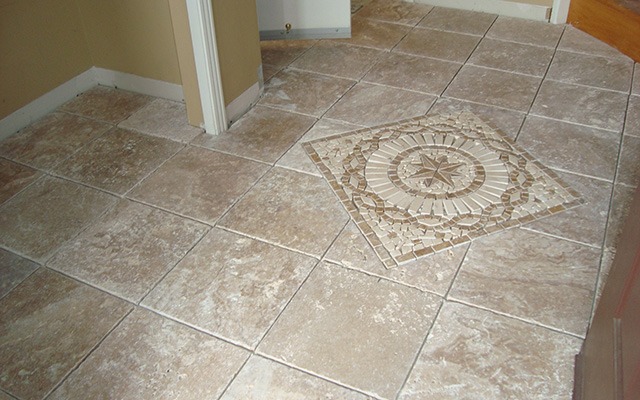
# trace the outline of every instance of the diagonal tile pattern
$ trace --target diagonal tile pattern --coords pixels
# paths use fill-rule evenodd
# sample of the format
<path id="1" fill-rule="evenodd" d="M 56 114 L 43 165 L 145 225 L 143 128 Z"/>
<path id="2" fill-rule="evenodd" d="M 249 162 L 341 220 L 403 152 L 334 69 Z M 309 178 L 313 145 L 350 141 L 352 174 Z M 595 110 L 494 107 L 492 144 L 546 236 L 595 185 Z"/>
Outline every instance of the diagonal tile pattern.
<path id="1" fill-rule="evenodd" d="M 276 323 L 258 349 L 259 353 L 272 355 L 282 362 L 303 368 L 344 384 L 362 389 L 374 395 L 392 398 L 397 394 L 426 333 L 431 325 L 441 301 L 435 296 L 386 281 L 328 264 L 323 264 L 314 271 L 289 306 L 286 312 Z"/>
<path id="2" fill-rule="evenodd" d="M 334 190 L 384 264 L 389 267 L 462 243 L 483 235 L 573 207 L 580 202 L 575 192 L 557 180 L 555 174 L 532 159 L 528 153 L 488 126 L 473 114 L 462 113 L 449 115 L 424 117 L 357 131 L 306 143 L 305 148 Z"/>
<path id="3" fill-rule="evenodd" d="M 0 356 L 3 360 L 0 372 L 0 381 L 3 389 L 20 398 L 31 399 L 41 399 L 56 386 L 126 314 L 132 308 L 126 302 L 53 272 L 41 269 L 28 278 L 0 301 Z"/>
<path id="4" fill-rule="evenodd" d="M 536 399 L 566 398 L 571 389 L 571 384 L 574 355 L 579 351 L 580 340 L 485 311 L 454 303 L 447 303 L 443 307 L 436 323 L 399 398 L 403 400 L 433 399 L 456 400 L 517 398 Z"/>
<path id="5" fill-rule="evenodd" d="M 231 127 L 227 134 L 212 138 L 187 125 L 183 104 L 104 87 L 93 88 L 0 144 L 0 399 L 93 398 L 341 399 L 430 399 L 571 398 L 573 361 L 614 254 L 637 179 L 640 96 L 640 65 L 576 28 L 394 0 L 353 0 L 353 39 L 261 42 L 265 83 L 274 77 L 278 88 Z M 408 118 L 471 111 L 536 157 L 585 198 L 582 206 L 387 269 L 304 151 L 301 143 Z M 109 132 L 125 129 L 173 149 L 132 159 Z M 82 177 L 115 160 L 139 166 L 117 177 L 120 183 L 136 176 L 116 190 Z M 469 46 L 457 50 L 454 39 Z M 78 175 L 63 175 L 73 167 Z"/>

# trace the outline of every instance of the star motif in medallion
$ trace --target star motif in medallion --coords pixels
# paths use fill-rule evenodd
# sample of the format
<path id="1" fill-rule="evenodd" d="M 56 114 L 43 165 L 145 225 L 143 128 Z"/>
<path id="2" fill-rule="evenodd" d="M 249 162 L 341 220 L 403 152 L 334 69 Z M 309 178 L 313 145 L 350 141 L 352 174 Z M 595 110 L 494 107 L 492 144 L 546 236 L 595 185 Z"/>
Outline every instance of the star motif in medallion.
<path id="1" fill-rule="evenodd" d="M 416 162 L 412 164 L 420 167 L 416 172 L 409 176 L 409 178 L 424 178 L 424 183 L 426 187 L 430 187 L 436 180 L 452 187 L 454 186 L 453 176 L 455 177 L 463 175 L 456 170 L 465 164 L 461 163 L 450 163 L 447 157 L 445 156 L 438 158 L 432 158 L 424 154 L 420 154 L 420 162 Z"/>

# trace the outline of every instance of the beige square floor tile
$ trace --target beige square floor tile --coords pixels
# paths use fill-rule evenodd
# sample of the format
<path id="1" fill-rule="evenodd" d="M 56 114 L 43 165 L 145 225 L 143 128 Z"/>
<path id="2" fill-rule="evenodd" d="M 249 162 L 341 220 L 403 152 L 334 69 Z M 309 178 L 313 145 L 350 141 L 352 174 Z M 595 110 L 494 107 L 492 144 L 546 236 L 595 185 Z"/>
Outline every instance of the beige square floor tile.
<path id="1" fill-rule="evenodd" d="M 372 126 L 426 114 L 436 98 L 435 96 L 383 86 L 364 83 L 359 83 L 348 92 L 326 113 L 325 117 L 363 126 Z"/>
<path id="2" fill-rule="evenodd" d="M 462 33 L 477 35 L 484 35 L 497 17 L 497 15 L 472 11 L 441 7 L 436 7 L 419 23 L 419 27 Z"/>
<path id="3" fill-rule="evenodd" d="M 195 244 L 208 231 L 206 226 L 144 205 L 124 200 L 111 210 L 99 221 L 63 247 L 49 262 L 48 266 L 89 283 L 133 302 L 138 302 Z"/>
<path id="4" fill-rule="evenodd" d="M 138 110 L 150 102 L 154 99 L 148 96 L 128 91 L 115 89 L 103 86 L 97 86 L 79 95 L 59 108 L 60 110 L 111 123 L 116 124 L 125 119 Z"/>
<path id="5" fill-rule="evenodd" d="M 193 144 L 269 163 L 273 163 L 279 158 L 317 121 L 312 117 L 297 114 L 273 109 L 266 107 L 255 106 L 232 126 L 229 130 L 219 135 L 202 134 L 194 139 Z"/>
<path id="6" fill-rule="evenodd" d="M 119 194 L 124 194 L 165 161 L 181 149 L 182 145 L 172 141 L 119 128 L 115 128 L 88 145 L 65 161 L 54 168 L 54 172 L 65 177 L 93 186 Z"/>
<path id="7" fill-rule="evenodd" d="M 632 88 L 632 94 L 640 95 L 640 67 L 638 63 L 635 63 L 635 68 L 633 81 Z"/>
<path id="8" fill-rule="evenodd" d="M 544 76 L 551 61 L 554 55 L 554 50 L 550 48 L 523 44 L 499 40 L 484 38 L 469 59 L 468 64 L 492 68 L 507 71 L 537 76 L 541 77 Z"/>
<path id="9" fill-rule="evenodd" d="M 540 78 L 472 66 L 466 64 L 445 91 L 444 96 L 496 106 L 523 112 L 527 112 L 533 101 L 541 81 Z"/>
<path id="10" fill-rule="evenodd" d="M 620 136 L 612 132 L 533 116 L 529 116 L 526 120 L 517 141 L 545 166 L 613 181 L 620 143 Z"/>
<path id="11" fill-rule="evenodd" d="M 267 64 L 262 64 L 263 78 L 264 83 L 270 79 L 282 69 L 282 67 L 275 66 Z"/>
<path id="12" fill-rule="evenodd" d="M 259 104 L 319 117 L 328 109 L 346 92 L 354 85 L 355 81 L 291 69 L 285 69 L 277 74 L 266 84 L 263 96 L 258 103 Z"/>
<path id="13" fill-rule="evenodd" d="M 10 159 L 41 169 L 49 169 L 64 160 L 87 143 L 105 133 L 111 126 L 103 123 L 63 113 L 51 113 L 0 143 L 0 155 Z"/>
<path id="14" fill-rule="evenodd" d="M 627 109 L 625 126 L 624 131 L 625 135 L 631 135 L 636 137 L 640 137 L 640 96 L 633 95 L 629 97 L 628 109 Z M 637 79 L 640 80 L 640 78 Z"/>
<path id="15" fill-rule="evenodd" d="M 186 107 L 184 103 L 176 102 L 158 98 L 154 100 L 145 107 L 141 109 L 119 124 L 119 127 L 137 130 L 143 133 L 182 142 L 189 142 L 196 136 L 202 132 L 202 129 L 189 125 L 187 117 Z"/>
<path id="16" fill-rule="evenodd" d="M 499 130 L 514 140 L 517 136 L 524 120 L 526 114 L 521 112 L 485 105 L 448 98 L 440 98 L 436 103 L 429 111 L 428 115 L 435 114 L 453 114 L 465 111 L 478 115 L 492 127 Z"/>
<path id="17" fill-rule="evenodd" d="M 555 48 L 564 30 L 564 25 L 555 25 L 540 21 L 535 21 L 518 18 L 499 16 L 487 33 L 485 37 L 510 41 L 520 43 Z"/>
<path id="18" fill-rule="evenodd" d="M 567 25 L 564 33 L 558 45 L 558 49 L 561 50 L 590 54 L 608 57 L 619 58 L 617 57 L 628 58 L 614 48 L 586 33 L 570 25 Z"/>
<path id="19" fill-rule="evenodd" d="M 562 172 L 556 172 L 562 180 L 579 193 L 585 201 L 583 205 L 541 220 L 526 224 L 524 228 L 547 233 L 564 238 L 584 243 L 600 248 L 603 244 L 609 205 L 612 189 L 612 183 L 604 181 Z"/>
<path id="20" fill-rule="evenodd" d="M 1 298 L 8 294 L 12 289 L 18 285 L 38 268 L 37 264 L 7 251 L 0 249 L 0 298 Z"/>
<path id="21" fill-rule="evenodd" d="M 622 145 L 618 169 L 618 173 L 616 177 L 616 183 L 622 183 L 636 188 L 640 183 L 640 138 L 631 136 L 623 136 Z"/>
<path id="22" fill-rule="evenodd" d="M 312 140 L 354 130 L 361 129 L 362 126 L 351 124 L 345 122 L 326 119 L 320 119 L 314 125 L 292 148 L 279 159 L 275 165 L 318 176 L 322 176 L 315 165 L 311 160 L 301 144 L 301 143 Z"/>
<path id="23" fill-rule="evenodd" d="M 266 64 L 280 69 L 288 65 L 315 44 L 316 40 L 273 40 L 271 41 L 261 41 L 260 44 L 263 65 Z"/>
<path id="24" fill-rule="evenodd" d="M 420 22 L 430 11 L 433 7 L 431 5 L 408 2 L 401 0 L 372 0 L 357 13 L 357 17 L 362 18 L 367 18 L 382 21 L 414 26 Z"/>
<path id="25" fill-rule="evenodd" d="M 470 400 L 521 399 L 543 400 L 571 398 L 574 358 L 580 349 L 581 343 L 579 339 L 471 307 L 454 303 L 446 303 L 440 313 L 433 329 L 399 398 L 403 400 Z"/>
<path id="26" fill-rule="evenodd" d="M 355 45 L 377 48 L 383 50 L 391 50 L 411 29 L 409 26 L 372 20 L 355 16 L 351 23 L 352 35 L 350 39 L 342 39 L 343 42 Z"/>
<path id="27" fill-rule="evenodd" d="M 41 173 L 29 167 L 15 163 L 5 159 L 0 159 L 0 204 L 14 196 L 32 183 L 40 177 Z"/>
<path id="28" fill-rule="evenodd" d="M 433 94 L 440 95 L 451 81 L 460 68 L 461 64 L 427 58 L 396 53 L 388 53 L 385 57 L 378 62 L 367 74 L 362 81 L 366 81 L 391 86 L 403 89 L 418 91 Z"/>
<path id="29" fill-rule="evenodd" d="M 351 45 L 335 41 L 321 41 L 291 64 L 291 67 L 319 73 L 331 75 L 349 79 L 360 79 L 383 53 L 383 51 L 375 49 Z"/>
<path id="30" fill-rule="evenodd" d="M 429 291 L 443 296 L 447 293 L 469 245 L 458 246 L 446 251 L 440 252 L 418 260 L 405 263 L 393 268 L 386 268 L 352 220 L 341 233 L 326 254 L 325 259 L 342 265 L 346 267 L 389 279 L 393 281 L 425 291 Z"/>
<path id="31" fill-rule="evenodd" d="M 22 399 L 41 399 L 61 381 L 82 359 L 118 322 L 132 306 L 104 293 L 42 268 L 32 275 L 0 301 L 0 357 L 3 361 L 0 370 L 0 388 Z"/>
<path id="32" fill-rule="evenodd" d="M 290 400 L 317 400 L 342 399 L 361 400 L 372 399 L 369 397 L 355 392 L 316 377 L 258 356 L 252 356 L 226 391 L 220 400 L 262 400 L 267 399 Z"/>
<path id="33" fill-rule="evenodd" d="M 144 300 L 144 305 L 204 331 L 254 349 L 308 275 L 317 261 L 313 258 L 232 233 L 214 228 L 154 289 Z"/>
<path id="34" fill-rule="evenodd" d="M 547 79 L 556 80 L 568 83 L 580 84 L 584 85 L 625 92 L 629 91 L 632 79 L 633 69 L 633 61 L 621 58 L 609 58 L 598 56 L 562 51 L 557 51 L 547 75 Z"/>
<path id="35" fill-rule="evenodd" d="M 32 185 L 6 202 L 0 209 L 0 244 L 9 249 L 39 262 L 43 262 L 66 241 L 76 236 L 81 230 L 99 217 L 106 209 L 114 204 L 116 199 L 108 194 L 57 178 L 45 177 Z"/>
<path id="36" fill-rule="evenodd" d="M 615 252 L 617 248 L 623 228 L 629 219 L 629 213 L 635 190 L 633 187 L 617 184 L 614 185 L 612 205 L 609 211 L 609 216 L 605 240 L 605 246 L 607 250 Z"/>
<path id="37" fill-rule="evenodd" d="M 321 255 L 330 245 L 348 220 L 348 215 L 325 181 L 321 178 L 276 167 L 267 173 L 230 211 L 218 224 L 221 226 L 291 248 L 315 255 Z"/>
<path id="38" fill-rule="evenodd" d="M 590 315 L 598 269 L 600 251 L 596 249 L 521 229 L 513 229 L 476 240 L 471 245 L 449 295 L 451 298 L 549 326 L 578 335 L 585 335 Z"/>
<path id="39" fill-rule="evenodd" d="M 625 111 L 627 103 L 627 94 L 558 82 L 545 80 L 540 89 L 530 113 L 533 114 L 614 131 L 621 132 L 625 116 Z"/>
<path id="40" fill-rule="evenodd" d="M 248 353 L 227 343 L 141 309 L 137 309 L 126 318 L 52 395 L 50 399 L 125 399 L 209 399 L 216 398 L 220 395 L 247 358 Z"/>
<path id="41" fill-rule="evenodd" d="M 457 33 L 422 28 L 413 30 L 395 47 L 394 51 L 420 56 L 462 63 L 466 61 L 469 56 L 473 51 L 480 40 L 480 37 Z"/>
<path id="42" fill-rule="evenodd" d="M 213 225 L 219 217 L 268 170 L 268 166 L 263 164 L 197 147 L 187 147 L 170 160 L 164 164 L 131 192 L 130 197 Z"/>
<path id="43" fill-rule="evenodd" d="M 419 291 L 334 265 L 321 264 L 313 272 L 258 348 L 260 353 L 267 354 L 285 362 L 377 396 L 388 398 L 395 397 L 406 377 L 440 305 L 440 298 Z"/>

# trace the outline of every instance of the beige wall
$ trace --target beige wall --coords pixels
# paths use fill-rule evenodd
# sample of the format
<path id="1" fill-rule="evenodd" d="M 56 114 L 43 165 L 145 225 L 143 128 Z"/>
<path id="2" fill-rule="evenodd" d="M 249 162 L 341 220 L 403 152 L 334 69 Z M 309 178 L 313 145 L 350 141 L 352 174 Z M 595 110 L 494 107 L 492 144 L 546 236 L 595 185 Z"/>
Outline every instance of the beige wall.
<path id="1" fill-rule="evenodd" d="M 226 106 L 258 81 L 257 71 L 261 63 L 261 59 L 258 26 L 255 0 L 213 0 L 214 23 L 216 30 L 217 41 L 220 64 L 222 83 Z"/>
<path id="2" fill-rule="evenodd" d="M 172 27 L 168 0 L 76 0 L 92 57 L 95 66 L 167 82 L 181 84 L 178 60 Z"/>
<path id="3" fill-rule="evenodd" d="M 185 48 L 190 42 L 183 0 L 0 0 L 0 120 L 58 86 L 94 66 L 176 84 L 185 83 L 185 96 L 190 96 L 192 101 L 187 100 L 187 107 L 200 107 L 195 78 L 192 52 Z M 213 0 L 213 5 L 226 106 L 258 81 L 258 68 L 261 63 L 255 0 Z M 190 119 L 197 124 L 200 112 L 190 109 Z M 176 18 L 176 9 L 179 27 L 174 36 L 171 17 Z"/>
<path id="4" fill-rule="evenodd" d="M 0 1 L 0 120 L 37 98 L 92 67 L 93 63 L 86 41 L 75 0 L 26 0 Z"/>
<path id="5" fill-rule="evenodd" d="M 169 0 L 175 41 L 179 64 L 184 97 L 187 108 L 188 119 L 189 123 L 195 126 L 201 126 L 204 120 L 196 72 L 194 54 L 192 46 L 192 39 L 189 26 L 188 15 L 185 0 Z"/>

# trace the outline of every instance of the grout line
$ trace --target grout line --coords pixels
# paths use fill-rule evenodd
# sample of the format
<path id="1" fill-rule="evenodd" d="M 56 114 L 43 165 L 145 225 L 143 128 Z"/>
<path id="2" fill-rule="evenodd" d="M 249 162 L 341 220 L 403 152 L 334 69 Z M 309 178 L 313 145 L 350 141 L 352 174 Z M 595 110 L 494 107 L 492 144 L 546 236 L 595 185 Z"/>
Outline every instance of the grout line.
<path id="1" fill-rule="evenodd" d="M 415 355 L 410 367 L 407 372 L 406 376 L 396 394 L 395 399 L 399 399 L 399 397 L 404 389 L 422 353 L 438 319 L 443 308 L 446 302 L 446 299 L 441 299 L 439 307 L 434 316 L 430 326 L 424 338 Z"/>
<path id="2" fill-rule="evenodd" d="M 613 181 L 611 186 L 608 210 L 604 231 L 604 236 L 602 249 L 598 266 L 594 292 L 592 300 L 590 324 L 598 305 L 597 289 L 603 278 L 602 275 L 602 263 L 605 251 L 609 251 L 607 244 L 610 234 L 617 235 L 621 232 L 608 232 L 612 222 L 612 215 L 614 211 L 614 201 L 616 188 L 618 177 L 620 164 L 622 159 L 623 141 L 626 122 L 628 116 L 629 106 L 631 100 L 631 96 L 628 96 L 627 101 L 627 105 L 625 109 L 625 113 L 621 129 L 621 139 L 618 148 L 618 152 L 615 165 Z M 630 94 L 632 90 L 632 85 L 629 90 Z M 614 248 L 613 251 L 618 250 Z"/>
<path id="3" fill-rule="evenodd" d="M 407 288 L 417 290 L 423 293 L 443 298 L 443 295 L 436 292 L 432 290 L 418 287 L 405 282 L 400 281 L 381 275 L 375 273 L 367 270 L 362 269 L 352 266 L 348 266 L 340 262 L 333 259 L 323 259 L 323 261 L 329 264 L 354 272 L 363 274 L 376 279 L 385 281 L 394 284 L 406 287 Z"/>
<path id="4" fill-rule="evenodd" d="M 16 284 L 9 290 L 3 295 L 0 296 L 0 301 L 7 296 L 14 290 L 33 275 L 34 274 L 41 268 L 43 268 L 43 266 L 37 263 L 34 264 L 36 264 L 34 270 L 29 273 Z M 9 252 L 13 255 L 14 253 Z M 30 261 L 32 260 L 28 260 L 26 261 Z M 2 388 L 0 388 L 1 392 Z"/>
<path id="5" fill-rule="evenodd" d="M 222 341 L 228 344 L 246 351 L 253 354 L 253 349 L 248 345 L 244 344 L 208 330 L 204 328 L 181 319 L 177 317 L 160 310 L 153 308 L 149 305 L 145 304 L 140 304 L 135 306 L 147 311 L 169 320 L 175 323 L 205 335 Z"/>
<path id="6" fill-rule="evenodd" d="M 355 392 L 359 394 L 365 395 L 377 400 L 386 400 L 386 399 L 375 394 L 349 385 L 345 383 L 333 379 L 327 376 L 319 374 L 301 367 L 289 363 L 288 361 L 282 360 L 268 354 L 257 351 L 254 356 L 265 358 L 264 359 L 277 363 L 281 365 L 301 372 L 311 376 L 336 385 L 341 387 Z"/>
<path id="7" fill-rule="evenodd" d="M 119 321 L 116 322 L 112 328 L 108 330 L 104 336 L 74 365 L 60 380 L 60 381 L 51 388 L 43 397 L 43 399 L 47 399 L 53 392 L 63 385 L 66 380 L 95 352 L 111 333 L 115 331 L 130 314 L 134 311 L 135 307 L 132 307 L 129 311 L 125 313 L 123 317 L 121 317 Z"/>
<path id="8" fill-rule="evenodd" d="M 37 178 L 6 199 L 0 204 L 0 210 L 2 210 L 6 205 L 12 201 L 12 199 L 17 198 L 20 194 L 24 192 L 29 188 L 33 186 L 40 181 L 44 180 L 49 175 L 47 172 L 43 171 L 27 166 L 35 171 L 35 174 L 41 174 Z M 19 163 L 15 163 L 19 165 L 24 165 Z M 14 162 L 9 160 L 7 161 Z"/>
<path id="9" fill-rule="evenodd" d="M 541 328 L 557 333 L 573 337 L 581 340 L 585 340 L 585 336 L 578 334 L 562 330 L 562 329 L 541 323 L 532 319 L 528 319 L 510 314 L 505 312 L 498 311 L 490 308 L 478 305 L 468 302 L 464 300 L 454 298 L 450 298 L 446 301 L 453 303 L 464 305 L 469 307 L 489 312 L 495 315 L 501 316 L 506 318 L 519 321 L 527 324 L 531 326 L 535 326 Z M 585 325 L 585 332 L 587 327 Z"/>
<path id="10" fill-rule="evenodd" d="M 220 394 L 215 398 L 219 400 L 222 399 L 232 384 L 240 373 L 245 367 L 246 366 L 253 355 L 253 353 L 250 353 L 237 371 L 236 371 L 228 382 L 220 393 Z"/>
<path id="11" fill-rule="evenodd" d="M 213 227 L 219 229 L 238 235 L 261 242 L 269 245 L 274 246 L 299 254 L 318 260 L 320 260 L 320 256 L 305 252 L 301 250 L 295 248 L 289 247 L 279 243 L 271 241 L 267 239 L 256 236 L 240 231 L 235 230 L 225 226 L 217 225 Z"/>
<path id="12" fill-rule="evenodd" d="M 320 116 L 305 113 L 294 110 L 287 109 L 276 105 L 266 104 L 264 104 L 259 101 L 254 107 L 259 107 L 268 108 L 272 110 L 283 112 L 286 112 L 316 119 L 316 120 L 321 118 Z M 290 67 L 284 67 L 288 69 Z M 265 91 L 266 93 L 266 89 L 265 87 Z M 307 71 L 303 71 L 306 72 L 307 74 Z"/>
<path id="13" fill-rule="evenodd" d="M 548 63 L 544 73 L 540 79 L 536 92 L 532 98 L 528 108 L 526 112 L 526 116 L 520 129 L 513 140 L 516 143 L 521 134 L 527 119 L 528 119 L 539 95 L 543 85 L 547 82 L 547 77 L 552 66 L 556 55 L 558 50 L 557 48 L 563 37 L 567 27 L 563 27 L 562 31 L 554 48 L 553 49 L 553 53 Z"/>
<path id="14" fill-rule="evenodd" d="M 603 245 L 600 246 L 580 241 L 555 234 L 536 229 L 528 226 L 526 226 L 530 224 L 526 224 L 521 226 L 522 229 L 531 232 L 556 239 L 568 242 L 587 247 L 601 251 L 603 250 Z M 549 215 L 551 216 L 546 216 L 537 221 L 552 217 L 554 215 Z M 602 240 L 604 242 L 604 236 Z M 536 221 L 531 221 L 532 223 Z"/>
<path id="15" fill-rule="evenodd" d="M 527 118 L 530 117 L 534 117 L 567 124 L 596 130 L 601 131 L 613 133 L 617 135 L 622 135 L 622 130 L 612 129 L 585 124 L 580 123 L 572 121 L 555 118 L 548 116 L 537 114 L 533 112 L 526 113 Z"/>
<path id="16" fill-rule="evenodd" d="M 473 243 L 473 242 L 468 243 L 468 244 L 464 254 L 460 261 L 453 278 L 452 279 L 447 290 L 446 291 L 443 297 L 444 301 L 448 299 L 451 291 L 461 271 L 465 261 Z"/>
<path id="17" fill-rule="evenodd" d="M 611 180 L 609 179 L 591 175 L 586 174 L 574 171 L 561 168 L 557 167 L 547 167 L 550 169 L 554 171 L 577 176 L 611 184 L 613 184 L 613 177 Z"/>
<path id="18" fill-rule="evenodd" d="M 212 229 L 211 227 L 207 227 L 203 233 L 192 245 L 189 249 L 185 251 L 183 256 L 178 258 L 173 265 L 169 267 L 161 277 L 157 279 L 155 283 L 148 289 L 136 303 L 136 305 L 140 305 L 160 284 L 177 266 L 179 264 L 198 246 L 211 231 Z"/>
<path id="19" fill-rule="evenodd" d="M 330 250 L 350 221 L 348 219 L 343 227 L 336 235 L 331 242 L 324 251 L 310 271 L 294 293 L 289 300 L 282 309 L 271 325 L 264 334 L 259 340 L 256 346 L 257 350 L 269 333 L 277 323 L 277 322 L 301 289 L 305 284 L 321 263 L 322 265 L 325 256 Z"/>
<path id="20" fill-rule="evenodd" d="M 550 78 L 545 78 L 545 81 L 550 82 L 558 83 L 592 89 L 613 93 L 616 93 L 629 95 L 629 90 L 623 91 L 599 86 L 589 85 L 581 83 L 571 82 L 563 80 Z M 554 57 L 555 59 L 555 52 Z"/>

